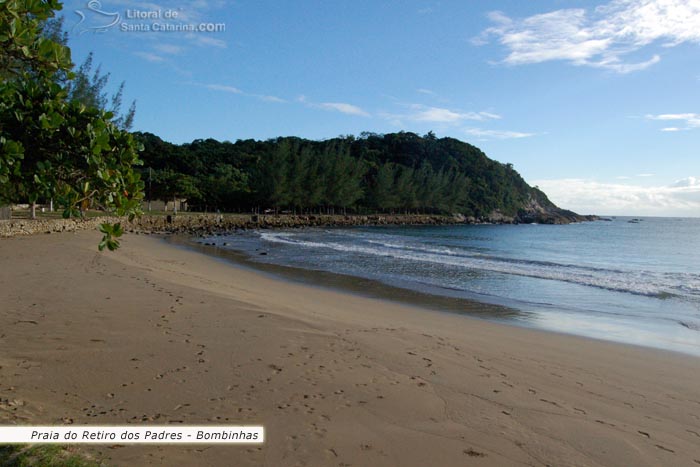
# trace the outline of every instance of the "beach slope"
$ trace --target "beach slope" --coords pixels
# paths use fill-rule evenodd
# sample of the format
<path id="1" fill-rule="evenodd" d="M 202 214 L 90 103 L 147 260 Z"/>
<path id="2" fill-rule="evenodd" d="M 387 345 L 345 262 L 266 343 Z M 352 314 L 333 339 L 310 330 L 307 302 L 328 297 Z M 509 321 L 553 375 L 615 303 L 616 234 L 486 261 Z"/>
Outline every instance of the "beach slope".
<path id="1" fill-rule="evenodd" d="M 128 235 L 117 253 L 97 253 L 94 231 L 0 239 L 0 424 L 262 424 L 267 428 L 265 446 L 102 446 L 90 449 L 112 465 L 342 465 L 346 466 L 507 465 L 640 465 L 700 465 L 700 358 L 508 326 L 285 282 L 171 245 L 155 237 Z"/>

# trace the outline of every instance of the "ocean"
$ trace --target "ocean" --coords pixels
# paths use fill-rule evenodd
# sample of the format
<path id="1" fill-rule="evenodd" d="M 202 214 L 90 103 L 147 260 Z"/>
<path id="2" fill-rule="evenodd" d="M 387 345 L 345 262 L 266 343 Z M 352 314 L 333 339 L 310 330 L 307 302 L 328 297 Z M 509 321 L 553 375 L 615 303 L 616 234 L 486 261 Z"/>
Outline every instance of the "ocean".
<path id="1" fill-rule="evenodd" d="M 700 218 L 639 218 L 618 217 L 611 220 L 564 225 L 503 225 L 401 226 L 265 231 L 252 231 L 204 239 L 222 249 L 233 249 L 246 255 L 251 263 L 285 266 L 311 271 L 321 271 L 384 284 L 414 294 L 461 299 L 505 307 L 515 312 L 487 315 L 488 319 L 536 328 L 676 351 L 700 356 Z"/>

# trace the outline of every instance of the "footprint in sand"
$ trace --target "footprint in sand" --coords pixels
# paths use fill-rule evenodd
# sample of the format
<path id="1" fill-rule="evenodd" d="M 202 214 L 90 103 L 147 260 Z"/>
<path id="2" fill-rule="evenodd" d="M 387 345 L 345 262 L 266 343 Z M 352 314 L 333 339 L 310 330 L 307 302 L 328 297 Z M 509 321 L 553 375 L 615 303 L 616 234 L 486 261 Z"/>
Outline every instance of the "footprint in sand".
<path id="1" fill-rule="evenodd" d="M 482 457 L 486 457 L 486 454 L 482 452 L 477 451 L 471 448 L 468 449 L 466 449 L 462 452 L 470 457 L 477 457 L 481 458 Z"/>
<path id="2" fill-rule="evenodd" d="M 657 448 L 670 453 L 675 453 L 675 451 L 662 445 L 657 444 L 655 445 Z"/>
<path id="3" fill-rule="evenodd" d="M 612 427 L 614 427 L 617 425 L 610 423 L 606 422 L 602 420 L 595 420 L 595 422 L 600 424 L 605 425 Z"/>

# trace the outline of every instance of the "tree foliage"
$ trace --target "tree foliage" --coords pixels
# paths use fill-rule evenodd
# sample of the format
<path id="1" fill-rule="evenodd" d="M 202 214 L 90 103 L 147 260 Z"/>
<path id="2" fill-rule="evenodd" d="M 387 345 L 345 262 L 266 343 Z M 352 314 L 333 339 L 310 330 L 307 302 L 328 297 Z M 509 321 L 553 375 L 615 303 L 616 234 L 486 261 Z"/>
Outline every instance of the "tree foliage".
<path id="1" fill-rule="evenodd" d="M 15 199 L 27 199 L 33 203 L 40 199 L 53 198 L 62 206 L 66 217 L 79 216 L 89 207 L 96 207 L 123 215 L 137 213 L 142 185 L 139 174 L 131 168 L 140 162 L 137 156 L 137 144 L 130 133 L 119 130 L 112 121 L 110 113 L 67 100 L 65 91 L 58 85 L 49 81 L 22 79 L 7 87 L 3 87 L 0 96 L 0 127 L 7 146 L 14 147 L 18 160 L 13 165 L 12 175 L 3 180 L 7 192 Z"/>
<path id="2" fill-rule="evenodd" d="M 133 125 L 136 109 L 136 101 L 132 102 L 128 110 L 123 115 L 121 111 L 125 82 L 121 83 L 115 93 L 110 96 L 106 90 L 110 77 L 110 73 L 103 73 L 100 65 L 93 70 L 94 54 L 90 52 L 83 63 L 75 70 L 73 78 L 67 82 L 66 87 L 69 100 L 77 102 L 89 107 L 109 110 L 114 116 L 112 120 L 120 129 L 129 130 Z"/>
<path id="3" fill-rule="evenodd" d="M 61 79 L 72 79 L 70 49 L 46 36 L 54 36 L 59 29 L 54 28 L 53 33 L 44 35 L 55 11 L 61 8 L 59 1 L 13 0 L 0 2 L 0 71 L 4 78 L 0 86 L 0 201 L 11 202 L 55 199 L 63 209 L 64 217 L 83 216 L 87 208 L 99 208 L 115 214 L 133 216 L 139 213 L 143 186 L 139 172 L 132 167 L 139 164 L 138 153 L 139 145 L 130 134 L 119 128 L 113 114 L 99 105 L 86 105 L 76 99 L 70 99 Z M 117 248 L 121 227 L 104 225 L 103 245 L 111 249 Z"/>
<path id="4" fill-rule="evenodd" d="M 511 165 L 491 160 L 476 147 L 452 138 L 437 138 L 431 133 L 422 137 L 412 133 L 401 132 L 383 135 L 364 133 L 359 137 L 347 136 L 317 142 L 293 137 L 277 138 L 265 141 L 241 140 L 234 143 L 208 139 L 180 145 L 168 143 L 151 134 L 138 132 L 137 137 L 144 145 L 144 170 L 152 169 L 153 197 L 185 196 L 189 205 L 202 210 L 231 210 L 272 209 L 276 211 L 309 212 L 395 212 L 460 213 L 480 217 L 497 210 L 507 215 L 515 215 L 532 197 L 545 206 L 552 205 L 543 193 L 528 186 Z M 179 187 L 176 181 L 188 176 L 189 187 Z"/>
<path id="5" fill-rule="evenodd" d="M 53 73 L 70 68 L 71 64 L 70 50 L 63 45 L 42 35 L 43 26 L 45 22 L 54 16 L 54 12 L 63 8 L 59 0 L 5 0 L 0 3 L 0 77 L 5 81 L 24 74 L 29 70 L 40 73 Z"/>

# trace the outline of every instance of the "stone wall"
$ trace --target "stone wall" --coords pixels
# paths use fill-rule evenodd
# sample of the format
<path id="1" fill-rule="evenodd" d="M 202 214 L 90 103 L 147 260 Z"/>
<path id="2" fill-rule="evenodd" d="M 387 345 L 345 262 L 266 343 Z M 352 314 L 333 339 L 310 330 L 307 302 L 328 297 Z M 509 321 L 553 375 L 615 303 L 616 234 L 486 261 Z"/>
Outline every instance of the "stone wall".
<path id="1" fill-rule="evenodd" d="M 177 214 L 179 215 L 144 216 L 129 223 L 126 219 L 103 217 L 85 220 L 73 219 L 49 219 L 0 221 L 0 237 L 10 237 L 24 235 L 45 234 L 97 229 L 101 223 L 109 222 L 113 223 L 121 222 L 127 231 L 147 233 L 184 233 L 192 235 L 205 235 L 243 229 L 254 229 L 375 225 L 443 225 L 461 223 L 465 220 L 459 217 L 431 215 L 379 215 L 357 216 L 329 215 L 235 215 L 200 214 Z"/>
<path id="2" fill-rule="evenodd" d="M 9 237 L 26 235 L 47 234 L 61 232 L 71 232 L 83 230 L 97 229 L 101 223 L 112 221 L 119 222 L 118 218 L 103 218 L 83 220 L 71 219 L 38 219 L 34 220 L 28 219 L 6 220 L 0 221 L 0 237 Z"/>

